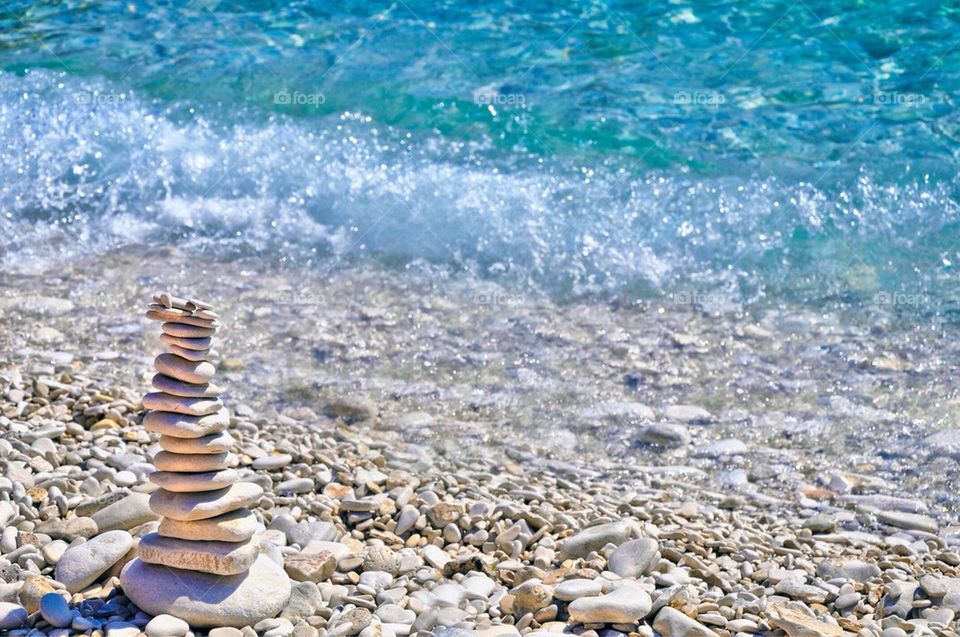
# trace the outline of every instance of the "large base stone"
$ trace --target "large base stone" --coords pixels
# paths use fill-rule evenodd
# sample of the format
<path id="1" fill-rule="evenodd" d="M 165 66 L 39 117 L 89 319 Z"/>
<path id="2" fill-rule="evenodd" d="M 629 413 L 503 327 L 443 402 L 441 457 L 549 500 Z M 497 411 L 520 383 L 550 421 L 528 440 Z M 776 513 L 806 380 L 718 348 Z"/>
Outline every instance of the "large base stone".
<path id="1" fill-rule="evenodd" d="M 291 591 L 291 583 L 282 566 L 262 553 L 247 573 L 229 576 L 215 575 L 147 563 L 139 559 L 132 560 L 121 574 L 121 586 L 125 595 L 141 609 L 152 615 L 169 614 L 182 619 L 194 627 L 230 626 L 235 627 L 252 626 L 263 619 L 275 617 L 286 605 Z"/>

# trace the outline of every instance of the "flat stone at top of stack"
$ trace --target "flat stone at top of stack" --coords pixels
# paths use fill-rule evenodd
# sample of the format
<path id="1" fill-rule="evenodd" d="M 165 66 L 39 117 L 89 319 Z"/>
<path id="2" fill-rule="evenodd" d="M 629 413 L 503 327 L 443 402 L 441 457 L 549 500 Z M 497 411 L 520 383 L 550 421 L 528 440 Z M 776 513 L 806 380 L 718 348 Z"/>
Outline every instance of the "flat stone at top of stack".
<path id="1" fill-rule="evenodd" d="M 210 346 L 220 324 L 211 305 L 199 300 L 158 294 L 146 312 L 147 318 L 161 321 L 161 340 L 170 350 L 155 357 L 152 384 L 157 391 L 144 395 L 143 404 L 149 411 L 142 422 L 148 431 L 158 434 L 161 450 L 154 458 L 155 471 L 149 479 L 159 487 L 150 497 L 150 508 L 162 517 L 157 531 L 141 538 L 137 557 L 120 576 L 124 592 L 140 608 L 152 614 L 170 613 L 194 625 L 249 625 L 279 612 L 288 599 L 291 587 L 281 565 L 261 552 L 256 535 L 260 524 L 249 507 L 257 505 L 263 489 L 254 483 L 238 482 L 237 457 L 232 451 L 235 441 L 227 430 L 231 419 L 220 398 L 222 390 L 212 382 L 218 355 Z"/>

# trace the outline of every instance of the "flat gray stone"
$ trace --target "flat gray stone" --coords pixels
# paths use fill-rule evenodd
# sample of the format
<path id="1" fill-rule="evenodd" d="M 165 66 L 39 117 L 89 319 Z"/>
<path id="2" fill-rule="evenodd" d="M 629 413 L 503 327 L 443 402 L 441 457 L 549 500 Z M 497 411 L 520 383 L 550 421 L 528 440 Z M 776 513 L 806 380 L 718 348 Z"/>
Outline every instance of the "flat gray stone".
<path id="1" fill-rule="evenodd" d="M 286 606 L 291 590 L 290 580 L 280 565 L 265 554 L 261 554 L 247 573 L 228 576 L 216 575 L 150 564 L 136 558 L 121 572 L 121 586 L 124 593 L 139 608 L 152 615 L 169 614 L 181 618 L 193 627 L 237 627 L 252 626 L 266 618 L 273 618 Z"/>
<path id="2" fill-rule="evenodd" d="M 189 624 L 181 619 L 167 614 L 161 614 L 150 620 L 145 627 L 144 631 L 148 637 L 183 637 L 190 629 Z"/>
<path id="3" fill-rule="evenodd" d="M 183 438 L 194 438 L 224 431 L 229 427 L 230 421 L 229 412 L 224 408 L 214 413 L 204 416 L 193 416 L 171 412 L 159 411 L 152 411 L 144 416 L 143 425 L 146 430 L 155 433 Z"/>

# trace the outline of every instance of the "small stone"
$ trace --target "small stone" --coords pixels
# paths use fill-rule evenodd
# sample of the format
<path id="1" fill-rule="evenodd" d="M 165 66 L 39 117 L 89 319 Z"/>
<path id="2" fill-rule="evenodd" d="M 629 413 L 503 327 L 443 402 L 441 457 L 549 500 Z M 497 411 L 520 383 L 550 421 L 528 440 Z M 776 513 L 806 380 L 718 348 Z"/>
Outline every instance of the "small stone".
<path id="1" fill-rule="evenodd" d="M 222 401 L 217 398 L 192 398 L 177 396 L 162 392 L 153 392 L 143 395 L 143 405 L 145 409 L 177 413 L 192 416 L 204 416 L 216 413 L 224 407 Z"/>
<path id="2" fill-rule="evenodd" d="M 148 637 L 183 637 L 190 629 L 189 625 L 184 621 L 176 617 L 166 614 L 162 614 L 156 616 L 146 624 L 144 631 Z"/>
<path id="3" fill-rule="evenodd" d="M 657 541 L 649 538 L 641 538 L 625 542 L 615 549 L 608 559 L 607 569 L 622 577 L 635 578 L 649 574 L 659 559 L 659 545 Z"/>
<path id="4" fill-rule="evenodd" d="M 147 431 L 160 434 L 185 438 L 194 438 L 224 431 L 228 428 L 230 421 L 229 412 L 224 408 L 213 414 L 205 416 L 190 416 L 170 412 L 154 411 L 148 413 L 144 416 L 143 425 Z"/>
<path id="5" fill-rule="evenodd" d="M 202 339 L 212 337 L 215 333 L 217 329 L 176 322 L 165 322 L 161 324 L 161 331 L 165 334 L 179 338 Z"/>
<path id="6" fill-rule="evenodd" d="M 623 520 L 616 522 L 603 524 L 588 528 L 573 536 L 566 538 L 560 546 L 560 558 L 564 560 L 584 557 L 593 551 L 599 550 L 607 544 L 613 544 L 618 546 L 626 541 L 635 534 L 635 524 L 629 520 Z"/>
<path id="7" fill-rule="evenodd" d="M 571 619 L 586 624 L 598 623 L 629 624 L 637 621 L 646 616 L 652 608 L 652 601 L 649 594 L 644 590 L 634 585 L 625 585 L 605 595 L 579 598 L 569 604 L 568 609 Z"/>
<path id="8" fill-rule="evenodd" d="M 74 593 L 81 591 L 93 583 L 104 573 L 128 553 L 133 546 L 133 539 L 129 531 L 113 530 L 102 534 L 82 544 L 69 548 L 61 557 L 56 566 L 56 579 L 63 584 L 69 592 Z"/>
<path id="9" fill-rule="evenodd" d="M 689 433 L 686 428 L 680 425 L 665 423 L 652 423 L 643 427 L 638 434 L 638 440 L 644 443 L 666 447 L 683 447 L 690 443 L 691 438 Z"/>
<path id="10" fill-rule="evenodd" d="M 122 621 L 111 621 L 104 626 L 106 637 L 138 637 L 140 634 L 140 627 L 133 623 Z"/>
<path id="11" fill-rule="evenodd" d="M 212 383 L 200 384 L 185 383 L 172 377 L 161 374 L 155 374 L 152 379 L 152 386 L 160 392 L 176 397 L 193 399 L 198 398 L 214 399 L 220 396 L 223 392 L 222 388 Z"/>
<path id="12" fill-rule="evenodd" d="M 19 590 L 18 597 L 20 604 L 25 607 L 30 615 L 39 609 L 41 600 L 44 595 L 54 590 L 46 578 L 38 575 L 30 575 L 24 581 Z"/>
<path id="13" fill-rule="evenodd" d="M 233 575 L 246 572 L 253 564 L 259 554 L 259 542 L 254 538 L 244 542 L 190 541 L 162 536 L 156 533 L 151 533 L 144 536 L 139 543 L 138 552 L 140 559 L 146 562 L 165 565 L 170 567 L 221 575 Z"/>
<path id="14" fill-rule="evenodd" d="M 706 424 L 713 420 L 712 414 L 701 407 L 693 405 L 671 405 L 666 408 L 664 414 L 667 419 L 684 423 L 699 424 Z"/>
<path id="15" fill-rule="evenodd" d="M 657 614 L 653 623 L 654 630 L 664 637 L 718 637 L 715 632 L 679 611 L 669 606 L 665 606 Z"/>
<path id="16" fill-rule="evenodd" d="M 159 372 L 187 383 L 202 384 L 206 383 L 214 377 L 216 369 L 212 363 L 204 361 L 190 361 L 174 354 L 164 353 L 155 358 L 154 365 Z"/>
<path id="17" fill-rule="evenodd" d="M 831 532 L 836 528 L 837 522 L 836 516 L 828 513 L 819 513 L 808 518 L 803 522 L 803 526 L 815 533 L 827 533 Z"/>
<path id="18" fill-rule="evenodd" d="M 307 554 L 302 553 L 294 555 L 286 555 L 284 561 L 284 568 L 289 576 L 296 581 L 320 582 L 329 579 L 335 571 L 338 561 L 331 552 L 323 551 L 317 553 Z"/>
<path id="19" fill-rule="evenodd" d="M 307 618 L 315 614 L 324 604 L 323 598 L 318 587 L 315 583 L 307 581 L 302 581 L 293 584 L 290 597 L 288 603 L 281 613 L 280 617 L 292 620 Z"/>
<path id="20" fill-rule="evenodd" d="M 420 550 L 425 561 L 438 570 L 443 571 L 443 569 L 452 559 L 449 555 L 440 548 L 432 544 L 424 547 Z"/>
<path id="21" fill-rule="evenodd" d="M 44 595 L 40 601 L 40 613 L 44 620 L 54 627 L 63 628 L 69 627 L 72 623 L 73 617 L 68 604 L 61 594 L 55 592 L 51 592 Z"/>
<path id="22" fill-rule="evenodd" d="M 6 602 L 0 602 L 0 630 L 7 630 L 20 628 L 27 620 L 28 616 L 27 610 L 18 604 Z"/>
<path id="23" fill-rule="evenodd" d="M 157 514 L 177 520 L 188 521 L 211 518 L 241 508 L 256 505 L 263 493 L 263 488 L 256 484 L 247 482 L 239 482 L 225 489 L 214 491 L 194 493 L 176 493 L 157 490 L 150 497 L 150 506 Z"/>
<path id="24" fill-rule="evenodd" d="M 193 455 L 173 453 L 166 451 L 160 451 L 153 458 L 155 468 L 160 471 L 185 472 L 209 472 L 218 471 L 234 467 L 238 464 L 238 459 L 235 454 L 228 452 L 223 452 L 212 454 L 199 454 Z"/>
<path id="25" fill-rule="evenodd" d="M 183 438 L 165 435 L 161 435 L 159 441 L 161 448 L 172 453 L 185 454 L 211 454 L 224 452 L 232 450 L 236 444 L 236 440 L 227 431 L 223 431 L 194 438 Z"/>
<path id="26" fill-rule="evenodd" d="M 276 471 L 285 467 L 292 463 L 293 459 L 291 455 L 287 454 L 275 454 L 258 458 L 254 460 L 252 465 L 254 470 L 263 471 Z"/>
<path id="27" fill-rule="evenodd" d="M 248 508 L 242 508 L 221 515 L 200 520 L 184 521 L 167 518 L 162 519 L 157 530 L 161 536 L 186 540 L 214 541 L 227 542 L 244 542 L 253 536 L 256 532 L 259 524 L 255 515 Z"/>
<path id="28" fill-rule="evenodd" d="M 240 629 L 233 627 L 217 627 L 211 629 L 208 634 L 208 637 L 243 637 L 243 633 Z"/>
<path id="29" fill-rule="evenodd" d="M 788 605 L 771 603 L 767 607 L 767 619 L 771 626 L 782 629 L 791 637 L 805 637 L 809 635 L 821 635 L 825 637 L 842 637 L 844 633 L 843 629 L 836 625 L 816 619 L 802 604 L 794 603 Z"/>
<path id="30" fill-rule="evenodd" d="M 115 530 L 129 530 L 144 523 L 158 519 L 159 515 L 153 512 L 150 507 L 148 495 L 143 493 L 132 493 L 121 499 L 90 515 L 98 527 L 100 533 Z"/>
<path id="31" fill-rule="evenodd" d="M 225 469 L 220 471 L 192 473 L 157 471 L 150 474 L 149 480 L 164 490 L 181 493 L 209 491 L 226 488 L 238 481 L 239 475 L 235 469 Z"/>
<path id="32" fill-rule="evenodd" d="M 315 487 L 314 481 L 310 478 L 295 478 L 287 480 L 275 485 L 274 489 L 277 493 L 286 494 L 296 494 L 313 492 Z"/>
<path id="33" fill-rule="evenodd" d="M 99 529 L 98 525 L 95 520 L 89 517 L 64 518 L 52 518 L 41 523 L 35 529 L 36 532 L 48 535 L 52 538 L 71 541 L 79 537 L 88 538 L 92 537 L 98 533 Z"/>
<path id="34" fill-rule="evenodd" d="M 602 585 L 598 582 L 588 579 L 570 579 L 562 582 L 557 586 L 554 593 L 555 598 L 562 601 L 571 601 L 583 597 L 598 596 L 602 591 Z"/>
<path id="35" fill-rule="evenodd" d="M 553 599 L 553 588 L 544 584 L 538 579 L 534 578 L 526 581 L 510 591 L 514 596 L 514 605 L 521 614 L 536 611 L 549 605 Z"/>
<path id="36" fill-rule="evenodd" d="M 324 406 L 324 413 L 329 416 L 340 417 L 349 420 L 364 420 L 372 418 L 376 416 L 378 412 L 377 404 L 372 400 L 362 397 L 338 397 Z"/>

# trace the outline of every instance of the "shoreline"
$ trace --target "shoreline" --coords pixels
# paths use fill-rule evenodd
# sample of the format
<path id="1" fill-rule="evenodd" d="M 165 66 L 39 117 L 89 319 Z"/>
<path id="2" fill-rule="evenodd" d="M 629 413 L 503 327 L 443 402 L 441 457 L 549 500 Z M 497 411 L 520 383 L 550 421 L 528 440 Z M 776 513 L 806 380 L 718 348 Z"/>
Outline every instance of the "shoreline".
<path id="1" fill-rule="evenodd" d="M 530 452 L 543 458 L 616 472 L 666 466 L 703 488 L 795 501 L 802 490 L 827 489 L 838 499 L 861 490 L 916 500 L 949 523 L 957 522 L 956 459 L 960 454 L 960 403 L 951 382 L 957 345 L 947 334 L 893 325 L 852 323 L 850 316 L 795 307 L 768 308 L 756 313 L 707 314 L 692 306 L 640 301 L 629 307 L 596 302 L 563 303 L 491 282 L 364 267 L 346 271 L 285 269 L 258 259 L 202 260 L 198 254 L 156 248 L 144 254 L 131 249 L 60 264 L 30 275 L 9 273 L 0 279 L 0 366 L 64 359 L 129 387 L 148 387 L 149 358 L 161 345 L 147 335 L 135 303 L 162 282 L 214 298 L 234 298 L 236 305 L 225 317 L 221 368 L 230 402 L 277 410 L 301 406 L 320 412 L 325 402 L 346 394 L 370 398 L 380 404 L 382 427 L 454 458 L 471 445 Z M 103 259 L 109 259 L 114 269 L 103 272 Z"/>

